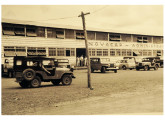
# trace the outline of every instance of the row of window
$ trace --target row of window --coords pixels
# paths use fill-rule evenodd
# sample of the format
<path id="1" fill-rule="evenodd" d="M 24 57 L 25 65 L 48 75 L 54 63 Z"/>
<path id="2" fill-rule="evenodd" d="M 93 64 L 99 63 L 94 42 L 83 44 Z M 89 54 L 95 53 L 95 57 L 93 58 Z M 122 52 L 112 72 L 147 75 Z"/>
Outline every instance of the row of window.
<path id="1" fill-rule="evenodd" d="M 92 56 L 163 56 L 163 51 L 161 50 L 138 50 L 122 49 L 89 49 L 89 55 Z"/>
<path id="2" fill-rule="evenodd" d="M 61 29 L 59 28 L 47 28 L 34 26 L 11 24 L 7 23 L 3 23 L 2 26 L 2 31 L 3 35 L 21 36 L 34 37 L 43 37 L 48 38 L 69 39 L 76 39 L 81 40 L 85 39 L 84 34 L 82 30 Z M 87 34 L 87 38 L 88 40 L 92 40 L 115 41 L 122 41 L 131 42 L 131 39 L 133 39 L 134 42 L 145 43 L 152 43 L 152 41 L 151 37 L 147 36 L 136 36 L 132 38 L 131 37 L 131 35 L 112 33 L 102 32 L 98 32 L 88 31 Z M 163 43 L 163 37 L 154 37 L 153 43 Z"/>
<path id="3" fill-rule="evenodd" d="M 25 47 L 9 46 L 5 46 L 4 49 L 4 56 L 36 56 L 47 56 L 47 53 L 49 57 L 50 56 L 75 56 L 75 48 L 48 48 L 48 54 L 46 51 L 46 48 L 42 47 Z M 163 50 L 140 50 L 122 49 L 89 49 L 89 55 L 92 56 L 163 56 Z"/>
<path id="4" fill-rule="evenodd" d="M 41 47 L 26 47 L 28 48 L 24 47 L 9 46 L 5 46 L 4 49 L 4 56 L 8 57 L 11 56 L 47 56 L 46 49 L 47 48 Z M 48 55 L 51 56 L 75 56 L 75 48 L 48 48 Z"/>

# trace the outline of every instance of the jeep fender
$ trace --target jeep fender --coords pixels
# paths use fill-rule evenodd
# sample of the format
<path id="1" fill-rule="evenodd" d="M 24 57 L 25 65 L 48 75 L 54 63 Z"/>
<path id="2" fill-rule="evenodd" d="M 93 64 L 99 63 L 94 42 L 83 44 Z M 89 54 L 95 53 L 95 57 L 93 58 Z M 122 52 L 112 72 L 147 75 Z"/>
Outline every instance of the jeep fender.
<path id="1" fill-rule="evenodd" d="M 72 73 L 64 73 L 61 77 L 61 79 L 64 75 L 68 75 L 72 76 L 74 74 Z"/>

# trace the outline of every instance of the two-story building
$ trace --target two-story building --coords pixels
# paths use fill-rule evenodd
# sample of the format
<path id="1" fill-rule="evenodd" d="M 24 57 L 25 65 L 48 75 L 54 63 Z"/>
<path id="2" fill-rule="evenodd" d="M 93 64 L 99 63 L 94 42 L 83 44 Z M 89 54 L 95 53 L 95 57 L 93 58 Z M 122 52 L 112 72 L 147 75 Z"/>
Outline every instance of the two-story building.
<path id="1" fill-rule="evenodd" d="M 1 47 L 2 65 L 5 58 L 11 58 L 14 56 L 44 56 L 58 58 L 65 58 L 69 59 L 70 63 L 76 65 L 76 58 L 81 56 L 86 57 L 84 34 L 82 28 L 77 28 L 73 26 L 67 26 L 47 24 L 28 21 L 13 20 L 7 19 L 2 19 L 2 36 Z M 150 56 L 163 56 L 163 35 L 155 35 L 136 33 L 123 33 L 106 30 L 98 29 L 87 29 L 87 36 L 89 48 L 89 53 L 91 57 L 109 57 L 113 61 L 117 61 L 115 60 L 121 59 L 126 56 L 135 56 L 136 58 L 140 58 Z"/>

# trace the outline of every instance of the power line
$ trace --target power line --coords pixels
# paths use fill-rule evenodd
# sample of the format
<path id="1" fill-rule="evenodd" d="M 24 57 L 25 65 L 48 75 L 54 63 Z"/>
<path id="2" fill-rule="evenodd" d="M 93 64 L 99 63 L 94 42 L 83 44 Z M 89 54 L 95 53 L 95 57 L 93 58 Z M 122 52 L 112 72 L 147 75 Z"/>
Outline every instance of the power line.
<path id="1" fill-rule="evenodd" d="M 77 16 L 69 16 L 71 17 L 67 17 L 57 18 L 52 19 L 38 20 L 32 21 L 28 21 L 26 22 L 31 22 L 42 21 L 46 21 L 57 20 L 66 19 L 77 18 Z M 89 13 L 93 14 L 96 13 L 106 8 L 107 7 L 109 6 L 107 5 L 105 6 L 104 6 L 92 12 Z"/>
<path id="2" fill-rule="evenodd" d="M 107 7 L 109 6 L 108 5 L 104 6 L 92 12 L 89 13 L 93 13 L 92 14 L 100 11 L 106 8 Z"/>
<path id="3" fill-rule="evenodd" d="M 77 16 L 70 16 L 72 17 L 67 17 L 57 18 L 51 19 L 39 20 L 32 21 L 28 21 L 26 22 L 30 22 L 43 21 L 56 20 L 65 19 L 77 18 Z"/>

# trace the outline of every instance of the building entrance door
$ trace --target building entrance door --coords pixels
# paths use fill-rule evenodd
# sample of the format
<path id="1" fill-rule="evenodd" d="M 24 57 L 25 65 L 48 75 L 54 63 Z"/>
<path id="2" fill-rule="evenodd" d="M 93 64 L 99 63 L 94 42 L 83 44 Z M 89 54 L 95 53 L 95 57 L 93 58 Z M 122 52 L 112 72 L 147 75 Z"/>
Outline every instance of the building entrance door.
<path id="1" fill-rule="evenodd" d="M 86 49 L 84 48 L 77 48 L 76 51 L 76 57 L 82 57 L 80 56 L 86 57 Z"/>
<path id="2" fill-rule="evenodd" d="M 86 49 L 84 48 L 77 48 L 76 51 L 76 62 L 77 66 L 86 66 L 86 60 L 87 62 L 86 57 Z"/>

